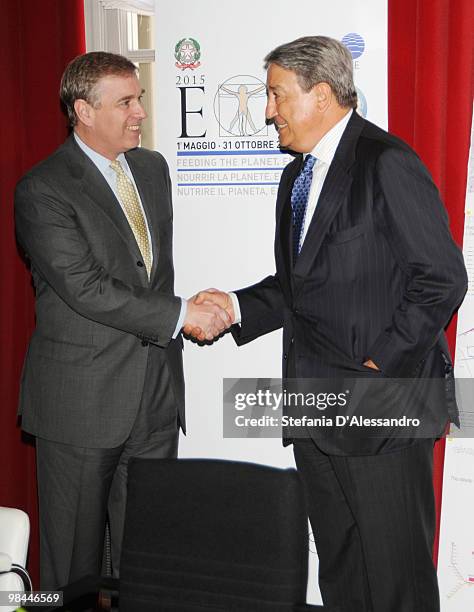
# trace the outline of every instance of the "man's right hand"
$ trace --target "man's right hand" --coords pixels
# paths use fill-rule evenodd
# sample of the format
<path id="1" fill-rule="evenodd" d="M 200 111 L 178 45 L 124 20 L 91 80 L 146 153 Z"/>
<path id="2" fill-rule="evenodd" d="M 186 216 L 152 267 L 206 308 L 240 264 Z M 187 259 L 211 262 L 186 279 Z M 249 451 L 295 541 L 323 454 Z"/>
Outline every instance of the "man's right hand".
<path id="1" fill-rule="evenodd" d="M 219 309 L 221 319 L 224 312 L 226 316 L 226 323 L 225 328 L 221 330 L 211 338 L 205 332 L 205 330 L 198 324 L 194 326 L 190 320 L 188 323 L 188 317 L 186 317 L 185 324 L 183 328 L 183 332 L 199 340 L 212 340 L 216 336 L 229 327 L 235 321 L 235 315 L 232 300 L 229 294 L 214 288 L 210 288 L 200 292 L 188 300 L 188 312 L 189 310 L 189 304 L 192 303 L 197 307 L 215 307 Z"/>
<path id="2" fill-rule="evenodd" d="M 219 305 L 217 300 L 207 300 L 203 299 L 197 300 L 198 295 L 187 300 L 187 309 L 183 329 L 184 333 L 191 335 L 198 340 L 202 341 L 207 340 L 211 341 L 220 334 L 232 324 L 233 320 L 226 310 Z"/>

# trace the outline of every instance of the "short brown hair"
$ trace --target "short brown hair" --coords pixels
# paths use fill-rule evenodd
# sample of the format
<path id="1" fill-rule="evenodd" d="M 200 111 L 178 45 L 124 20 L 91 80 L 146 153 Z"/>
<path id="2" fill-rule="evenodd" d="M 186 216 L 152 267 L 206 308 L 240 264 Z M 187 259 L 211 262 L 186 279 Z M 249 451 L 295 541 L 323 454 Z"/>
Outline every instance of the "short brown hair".
<path id="1" fill-rule="evenodd" d="M 71 128 L 77 124 L 77 117 L 74 107 L 75 100 L 82 99 L 93 105 L 97 103 L 97 96 L 94 90 L 99 80 L 103 77 L 111 75 L 130 75 L 136 73 L 136 66 L 129 60 L 123 56 L 106 52 L 90 52 L 78 56 L 69 63 L 62 76 L 60 87 L 60 98 L 68 117 Z"/>

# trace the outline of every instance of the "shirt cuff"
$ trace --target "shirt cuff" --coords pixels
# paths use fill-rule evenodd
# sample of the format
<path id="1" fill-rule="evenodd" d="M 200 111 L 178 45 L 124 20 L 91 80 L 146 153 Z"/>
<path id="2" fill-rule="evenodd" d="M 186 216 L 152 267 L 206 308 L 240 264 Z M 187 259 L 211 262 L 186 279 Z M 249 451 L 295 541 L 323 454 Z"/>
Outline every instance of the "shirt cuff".
<path id="1" fill-rule="evenodd" d="M 233 292 L 229 292 L 229 295 L 232 301 L 233 308 L 234 312 L 234 324 L 240 324 L 241 322 L 241 314 L 240 307 L 237 295 Z"/>
<path id="2" fill-rule="evenodd" d="M 187 307 L 187 302 L 188 301 L 183 298 L 181 298 L 181 308 L 179 317 L 176 326 L 175 330 L 172 336 L 174 340 L 178 335 L 183 327 L 186 315 Z"/>

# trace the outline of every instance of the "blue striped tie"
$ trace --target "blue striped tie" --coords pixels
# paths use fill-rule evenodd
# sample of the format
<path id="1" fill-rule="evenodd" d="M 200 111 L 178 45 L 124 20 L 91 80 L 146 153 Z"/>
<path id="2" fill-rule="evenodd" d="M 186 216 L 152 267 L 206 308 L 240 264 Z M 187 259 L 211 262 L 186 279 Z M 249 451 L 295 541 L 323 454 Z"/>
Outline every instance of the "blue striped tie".
<path id="1" fill-rule="evenodd" d="M 295 262 L 301 249 L 300 246 L 304 224 L 305 215 L 312 181 L 313 167 L 316 161 L 315 157 L 309 154 L 305 158 L 303 166 L 293 185 L 291 196 L 291 200 L 293 224 L 293 262 Z"/>

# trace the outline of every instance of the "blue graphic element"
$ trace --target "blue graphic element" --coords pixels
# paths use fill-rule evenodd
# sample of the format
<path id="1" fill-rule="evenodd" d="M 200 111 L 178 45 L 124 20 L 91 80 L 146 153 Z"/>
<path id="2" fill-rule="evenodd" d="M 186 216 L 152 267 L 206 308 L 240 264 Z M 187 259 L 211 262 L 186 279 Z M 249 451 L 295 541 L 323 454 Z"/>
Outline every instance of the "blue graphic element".
<path id="1" fill-rule="evenodd" d="M 260 167 L 247 166 L 249 167 L 233 168 L 235 167 L 217 168 L 200 168 L 178 168 L 177 171 L 180 172 L 229 172 L 246 171 L 244 172 L 253 171 L 268 171 L 270 167 Z M 284 167 L 273 167 L 272 165 L 271 170 L 274 171 L 280 171 L 284 170 Z"/>
<path id="2" fill-rule="evenodd" d="M 363 53 L 365 49 L 365 42 L 362 36 L 356 33 L 348 33 L 343 37 L 341 42 L 348 48 L 351 53 L 353 60 L 359 58 Z"/>
<path id="3" fill-rule="evenodd" d="M 283 152 L 279 149 L 259 149 L 257 150 L 215 150 L 193 151 L 178 151 L 177 154 L 178 157 L 183 156 L 197 156 L 220 155 L 269 155 L 275 154 L 288 155 L 288 154 Z"/>
<path id="4" fill-rule="evenodd" d="M 212 182 L 207 183 L 201 182 L 194 182 L 190 183 L 177 183 L 177 186 L 275 186 L 279 185 L 279 182 L 244 182 L 246 183 L 238 182 L 224 182 L 220 183 Z"/>
<path id="5" fill-rule="evenodd" d="M 362 91 L 357 86 L 356 89 L 358 101 L 357 104 L 357 112 L 364 118 L 368 117 L 367 116 L 367 103 L 366 98 Z"/>
<path id="6" fill-rule="evenodd" d="M 365 119 L 367 116 L 367 101 L 363 93 L 362 94 L 362 90 L 357 87 L 356 86 L 357 98 L 357 107 L 356 109 L 360 116 L 361 115 Z"/>

